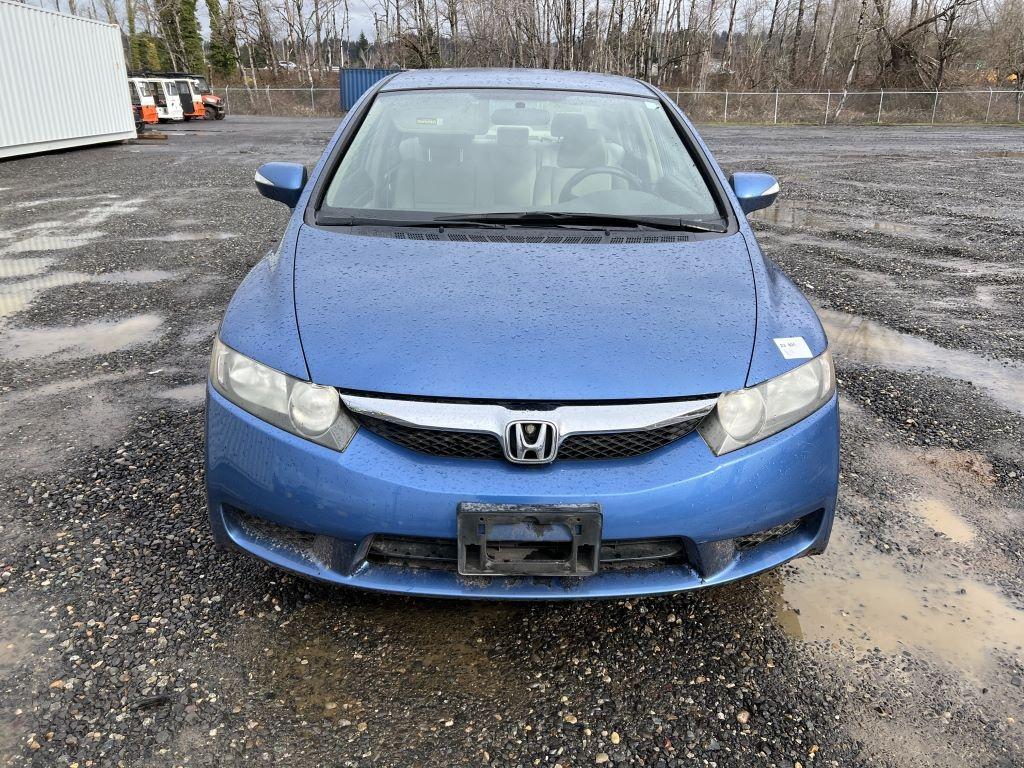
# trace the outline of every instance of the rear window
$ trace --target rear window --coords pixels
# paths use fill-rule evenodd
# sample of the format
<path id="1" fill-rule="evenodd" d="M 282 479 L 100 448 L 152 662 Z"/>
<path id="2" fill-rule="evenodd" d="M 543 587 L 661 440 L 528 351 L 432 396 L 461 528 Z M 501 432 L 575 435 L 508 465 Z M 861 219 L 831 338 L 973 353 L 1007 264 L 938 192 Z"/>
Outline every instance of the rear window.
<path id="1" fill-rule="evenodd" d="M 661 103 L 655 99 L 606 94 L 533 90 L 420 90 L 379 94 L 328 184 L 322 206 L 327 210 L 400 218 L 401 214 L 476 214 L 498 212 L 550 211 L 637 216 L 717 217 L 719 213 L 713 195 Z"/>

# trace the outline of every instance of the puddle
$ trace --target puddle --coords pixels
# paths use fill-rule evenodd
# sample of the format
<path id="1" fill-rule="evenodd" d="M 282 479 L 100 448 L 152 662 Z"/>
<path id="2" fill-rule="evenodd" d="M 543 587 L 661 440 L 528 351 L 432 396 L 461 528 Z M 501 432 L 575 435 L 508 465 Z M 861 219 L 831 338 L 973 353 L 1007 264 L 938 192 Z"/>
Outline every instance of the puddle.
<path id="1" fill-rule="evenodd" d="M 782 599 L 777 619 L 792 635 L 809 640 L 842 643 L 864 653 L 877 648 L 890 655 L 908 651 L 928 654 L 981 679 L 990 668 L 993 649 L 1019 658 L 1024 640 L 1024 612 L 1013 607 L 994 589 L 976 581 L 951 574 L 940 558 L 924 561 L 920 570 L 910 574 L 898 565 L 894 555 L 884 555 L 859 539 L 839 518 L 829 548 L 823 556 L 798 561 L 796 568 L 782 575 Z"/>
<path id="2" fill-rule="evenodd" d="M 10 208 L 15 209 L 30 209 L 42 205 L 50 205 L 56 203 L 78 202 L 83 200 L 102 199 L 117 199 L 119 195 L 108 193 L 98 193 L 89 195 L 75 196 L 53 197 L 34 200 L 21 201 L 10 204 Z"/>
<path id="3" fill-rule="evenodd" d="M 931 230 L 922 227 L 899 222 L 878 219 L 836 215 L 814 210 L 804 202 L 789 200 L 777 200 L 775 204 L 752 214 L 749 218 L 784 227 L 798 227 L 816 229 L 838 229 L 879 232 L 884 234 L 905 236 L 917 238 L 928 237 L 932 234 Z"/>
<path id="4" fill-rule="evenodd" d="M 106 234 L 100 230 L 78 232 L 74 235 L 36 235 L 17 241 L 10 245 L 0 248 L 0 254 L 27 253 L 25 252 L 66 250 L 76 248 L 87 244 L 102 237 Z"/>
<path id="5" fill-rule="evenodd" d="M 233 646 L 250 645 L 240 660 L 248 671 L 249 683 L 265 686 L 301 716 L 358 722 L 362 713 L 379 709 L 398 691 L 411 700 L 435 701 L 439 719 L 458 710 L 458 701 L 475 702 L 474 710 L 489 716 L 488 709 L 505 713 L 528 698 L 527 679 L 509 673 L 495 638 L 505 638 L 519 608 L 499 604 L 440 602 L 419 603 L 392 599 L 368 601 L 354 600 L 340 607 L 335 597 L 304 608 L 253 645 L 251 635 Z M 340 623 L 362 627 L 356 634 L 339 635 Z M 407 723 L 395 722 L 397 732 L 407 727 Z"/>
<path id="6" fill-rule="evenodd" d="M 70 272 L 56 272 L 6 285 L 0 285 L 0 318 L 7 317 L 24 309 L 42 292 L 50 288 L 75 284 L 93 283 L 100 284 L 125 284 L 136 285 L 161 281 L 174 277 L 174 273 L 160 270 L 138 270 L 140 271 L 117 272 L 102 274 L 93 274 Z M 45 259 L 20 259 L 19 261 L 48 261 Z M 0 259 L 0 276 L 2 276 L 2 267 L 6 262 Z"/>
<path id="7" fill-rule="evenodd" d="M 972 383 L 1006 408 L 1024 414 L 1024 368 L 1014 364 L 1005 364 L 990 360 L 971 352 L 944 348 L 922 338 L 896 331 L 862 317 L 831 310 L 818 309 L 818 314 L 821 319 L 833 350 L 839 356 L 864 363 L 876 365 L 899 371 L 915 371 L 933 374 Z"/>
<path id="8" fill-rule="evenodd" d="M 1001 303 L 998 294 L 1000 287 L 991 285 L 980 285 L 975 288 L 975 299 L 977 304 L 982 307 L 988 309 L 992 309 L 998 307 Z"/>
<path id="9" fill-rule="evenodd" d="M 55 263 L 57 259 L 44 257 L 28 257 L 25 258 L 0 259 L 0 279 L 4 279 L 30 276 L 42 273 Z"/>
<path id="10" fill-rule="evenodd" d="M 160 334 L 158 330 L 165 319 L 159 315 L 145 314 L 119 321 L 97 321 L 80 325 L 30 328 L 17 328 L 8 330 L 0 340 L 0 356 L 10 360 L 20 360 L 57 355 L 66 358 L 72 358 L 106 354 L 155 340 Z"/>
<path id="11" fill-rule="evenodd" d="M 194 384 L 186 385 L 167 389 L 157 392 L 156 396 L 160 398 L 168 399 L 190 405 L 204 402 L 206 391 L 206 386 L 205 382 L 201 382 Z"/>
<path id="12" fill-rule="evenodd" d="M 16 620 L 13 611 L 9 611 L 9 607 L 3 611 L 4 616 L 0 620 L 0 673 L 7 672 L 30 659 L 38 636 L 34 636 L 32 632 L 24 628 L 24 624 Z M 25 615 L 19 615 L 16 619 L 25 620 Z"/>
<path id="13" fill-rule="evenodd" d="M 946 270 L 956 272 L 958 276 L 969 277 L 998 277 L 1014 278 L 1024 275 L 1024 267 L 1018 264 L 975 260 L 962 258 L 954 259 L 922 259 L 927 263 Z"/>
<path id="14" fill-rule="evenodd" d="M 53 641 L 54 635 L 43 629 L 39 608 L 14 599 L 8 595 L 0 603 L 0 683 L 3 687 L 4 698 L 0 703 L 0 762 L 9 765 L 13 755 L 20 752 L 20 743 L 27 732 L 25 711 L 31 711 L 33 704 L 32 693 L 43 688 L 44 673 L 49 663 L 47 644 Z M 5 536 L 16 532 L 0 530 Z"/>
<path id="15" fill-rule="evenodd" d="M 13 390 L 0 396 L 0 422 L 11 439 L 0 441 L 0 463 L 11 476 L 27 473 L 38 474 L 54 471 L 67 461 L 69 452 L 109 445 L 128 428 L 136 406 L 149 392 L 143 385 L 136 384 L 141 374 L 137 369 L 120 373 L 76 378 L 76 371 L 69 372 L 68 377 L 48 384 L 41 384 L 22 390 Z M 10 538 L 9 531 L 0 531 L 0 535 Z"/>
<path id="16" fill-rule="evenodd" d="M 210 347 L 212 340 L 216 334 L 219 327 L 219 321 L 213 320 L 190 328 L 182 337 L 182 344 L 186 347 L 190 347 L 202 345 L 204 349 Z"/>
<path id="17" fill-rule="evenodd" d="M 14 242 L 0 247 L 0 255 L 38 251 L 66 250 L 79 247 L 104 237 L 106 233 L 95 228 L 115 216 L 123 216 L 137 211 L 145 201 L 140 199 L 119 200 L 90 207 L 76 217 L 72 216 L 65 221 L 55 221 L 37 222 L 19 229 L 0 232 L 0 240 L 14 240 Z"/>
<path id="18" fill-rule="evenodd" d="M 185 242 L 211 240 L 228 240 L 239 236 L 235 233 L 227 232 L 208 232 L 200 230 L 198 231 L 184 231 L 174 232 L 162 235 L 155 235 L 143 238 L 131 238 L 136 241 L 153 242 Z"/>
<path id="19" fill-rule="evenodd" d="M 911 511 L 924 518 L 933 529 L 955 542 L 964 544 L 969 543 L 975 538 L 976 533 L 974 529 L 953 511 L 950 505 L 941 499 L 932 497 L 928 497 L 913 501 L 910 506 Z"/>

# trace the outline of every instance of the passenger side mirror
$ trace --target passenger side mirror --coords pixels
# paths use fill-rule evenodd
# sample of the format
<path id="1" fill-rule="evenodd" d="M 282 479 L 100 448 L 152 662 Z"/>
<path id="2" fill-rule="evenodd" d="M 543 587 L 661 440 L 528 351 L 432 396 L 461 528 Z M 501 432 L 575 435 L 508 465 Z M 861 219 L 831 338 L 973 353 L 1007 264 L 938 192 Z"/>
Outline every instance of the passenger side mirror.
<path id="1" fill-rule="evenodd" d="M 294 208 L 298 201 L 308 178 L 306 169 L 304 165 L 294 163 L 272 162 L 260 166 L 255 175 L 255 184 L 260 193 L 267 198 L 283 203 L 290 208 Z"/>
<path id="2" fill-rule="evenodd" d="M 779 183 L 774 176 L 763 173 L 750 173 L 742 172 L 733 174 L 730 178 L 730 183 L 743 211 L 748 214 L 758 210 L 766 208 L 773 204 L 780 191 Z"/>

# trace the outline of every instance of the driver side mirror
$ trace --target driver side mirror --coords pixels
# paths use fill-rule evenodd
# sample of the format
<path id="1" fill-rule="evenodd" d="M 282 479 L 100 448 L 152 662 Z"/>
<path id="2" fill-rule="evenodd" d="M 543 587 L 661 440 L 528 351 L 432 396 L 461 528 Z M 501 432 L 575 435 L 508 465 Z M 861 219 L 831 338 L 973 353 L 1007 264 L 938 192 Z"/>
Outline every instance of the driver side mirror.
<path id="1" fill-rule="evenodd" d="M 255 184 L 260 193 L 265 197 L 285 204 L 290 208 L 294 208 L 298 201 L 308 178 L 306 169 L 304 165 L 294 163 L 272 162 L 260 166 L 255 175 Z"/>
<path id="2" fill-rule="evenodd" d="M 780 191 L 779 183 L 774 176 L 763 173 L 750 173 L 743 172 L 733 174 L 730 178 L 730 183 L 744 213 L 748 214 L 768 207 L 774 203 Z"/>

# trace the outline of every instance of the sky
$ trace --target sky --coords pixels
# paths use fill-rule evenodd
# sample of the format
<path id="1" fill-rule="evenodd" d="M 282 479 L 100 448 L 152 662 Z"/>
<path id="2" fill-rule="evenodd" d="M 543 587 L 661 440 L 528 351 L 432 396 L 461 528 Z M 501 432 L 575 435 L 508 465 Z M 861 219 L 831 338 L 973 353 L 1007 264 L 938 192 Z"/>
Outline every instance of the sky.
<path id="1" fill-rule="evenodd" d="M 374 31 L 373 14 L 370 8 L 370 0 L 349 0 L 350 39 L 358 38 L 361 31 L 370 40 L 374 40 Z M 28 4 L 51 10 L 59 10 L 68 13 L 68 0 L 59 0 L 25 0 Z M 207 7 L 204 0 L 197 0 L 197 14 L 203 38 L 209 39 L 209 20 Z M 90 0 L 76 0 L 79 7 L 79 13 L 83 16 L 82 10 L 90 7 Z M 102 2 L 96 0 L 98 15 L 102 18 Z M 122 3 L 115 0 L 119 9 L 123 8 Z"/>

